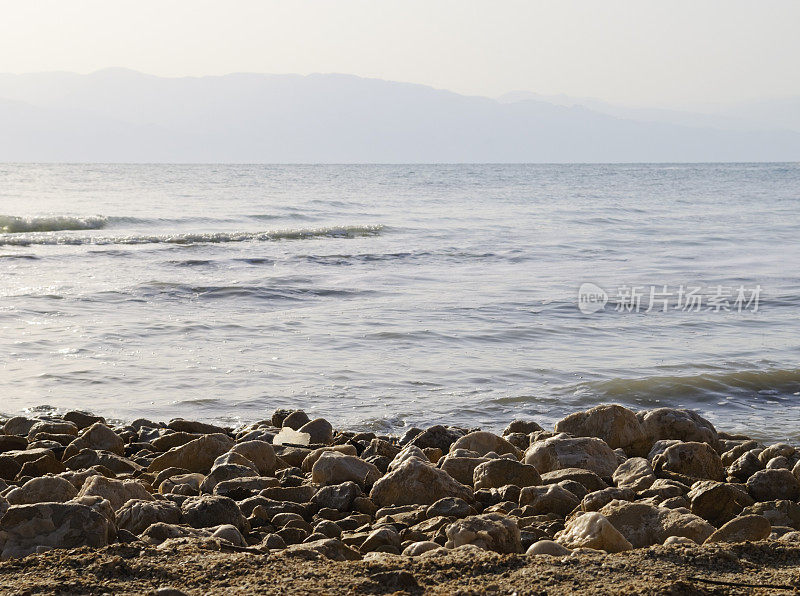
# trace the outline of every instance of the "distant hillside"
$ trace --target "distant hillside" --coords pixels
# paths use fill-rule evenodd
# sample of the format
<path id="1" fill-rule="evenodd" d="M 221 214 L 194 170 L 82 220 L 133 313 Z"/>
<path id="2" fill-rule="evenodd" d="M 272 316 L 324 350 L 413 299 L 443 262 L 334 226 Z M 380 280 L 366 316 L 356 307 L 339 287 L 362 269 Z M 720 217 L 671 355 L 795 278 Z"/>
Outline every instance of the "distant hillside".
<path id="1" fill-rule="evenodd" d="M 579 106 L 565 106 L 537 99 L 507 101 L 465 96 L 424 86 L 342 75 L 275 75 L 241 74 L 196 78 L 161 78 L 122 69 L 110 69 L 87 75 L 56 73 L 0 76 L 0 161 L 181 162 L 382 162 L 593 162 L 800 161 L 800 133 L 789 131 L 729 130 L 636 118 L 624 118 Z"/>

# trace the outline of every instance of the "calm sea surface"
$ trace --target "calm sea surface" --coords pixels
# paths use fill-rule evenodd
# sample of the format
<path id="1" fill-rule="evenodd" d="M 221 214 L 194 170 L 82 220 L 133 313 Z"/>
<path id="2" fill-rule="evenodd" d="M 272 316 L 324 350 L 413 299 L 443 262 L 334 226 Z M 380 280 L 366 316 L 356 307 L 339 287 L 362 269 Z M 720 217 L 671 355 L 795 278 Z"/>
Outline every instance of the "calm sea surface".
<path id="1" fill-rule="evenodd" d="M 190 417 L 232 424 L 266 418 L 277 407 L 298 407 L 349 428 L 401 432 L 404 426 L 449 423 L 498 430 L 518 416 L 550 424 L 567 413 L 607 401 L 638 409 L 666 406 L 696 408 L 721 428 L 768 438 L 800 439 L 800 164 L 711 164 L 707 165 L 486 165 L 338 166 L 0 165 L 0 409 L 5 414 L 81 407 L 117 419 Z M 608 294 L 606 307 L 585 314 L 579 307 L 578 290 L 583 283 L 593 283 Z"/>

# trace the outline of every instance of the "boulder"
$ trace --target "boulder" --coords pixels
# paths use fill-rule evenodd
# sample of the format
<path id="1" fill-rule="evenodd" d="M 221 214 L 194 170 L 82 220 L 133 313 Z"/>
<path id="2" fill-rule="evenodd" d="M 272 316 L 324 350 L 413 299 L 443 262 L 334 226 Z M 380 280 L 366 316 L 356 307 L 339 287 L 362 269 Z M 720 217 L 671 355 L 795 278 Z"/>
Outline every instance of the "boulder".
<path id="1" fill-rule="evenodd" d="M 555 424 L 555 431 L 559 433 L 563 432 L 578 437 L 595 437 L 601 439 L 612 449 L 621 448 L 629 455 L 645 455 L 649 450 L 651 444 L 634 412 L 622 406 L 614 404 L 612 405 L 599 405 L 587 411 L 573 413 Z"/>
<path id="2" fill-rule="evenodd" d="M 731 543 L 764 540 L 770 536 L 771 528 L 770 522 L 764 517 L 757 515 L 744 515 L 730 520 L 708 537 L 705 542 L 706 544 L 718 542 L 726 542 Z"/>
<path id="3" fill-rule="evenodd" d="M 446 527 L 445 533 L 447 538 L 446 548 L 453 549 L 468 544 L 476 546 L 482 549 L 505 554 L 518 553 L 522 552 L 520 532 L 516 522 L 512 518 L 498 514 L 486 514 L 466 518 L 455 522 Z"/>
<path id="4" fill-rule="evenodd" d="M 454 454 L 450 454 L 441 461 L 440 468 L 453 478 L 460 483 L 468 486 L 472 485 L 474 478 L 474 471 L 479 465 L 493 460 L 487 458 L 467 456 L 467 457 Z M 456 452 L 458 454 L 471 453 L 463 450 Z"/>
<path id="5" fill-rule="evenodd" d="M 759 460 L 758 455 L 761 451 L 757 449 L 753 449 L 745 452 L 741 455 L 729 466 L 728 471 L 729 476 L 738 481 L 745 482 L 751 476 L 757 472 L 765 468 L 764 464 Z"/>
<path id="6" fill-rule="evenodd" d="M 195 528 L 183 525 L 173 524 L 162 522 L 158 522 L 153 524 L 149 527 L 141 534 L 140 539 L 144 542 L 151 545 L 159 545 L 170 539 L 189 537 L 198 538 L 207 537 L 211 537 L 211 532 L 207 530 Z"/>
<path id="7" fill-rule="evenodd" d="M 86 546 L 98 548 L 107 545 L 114 536 L 114 527 L 104 515 L 85 505 L 74 503 L 40 503 L 34 504 L 11 506 L 0 520 L 0 559 L 4 560 L 17 557 L 22 557 L 35 552 L 41 547 L 62 549 Z"/>
<path id="8" fill-rule="evenodd" d="M 700 442 L 685 442 L 669 446 L 664 452 L 654 458 L 653 467 L 657 475 L 662 470 L 697 479 L 723 481 L 725 477 L 725 469 L 718 454 L 708 443 Z"/>
<path id="9" fill-rule="evenodd" d="M 77 497 L 90 496 L 99 496 L 109 501 L 113 510 L 118 511 L 129 499 L 148 500 L 153 500 L 152 496 L 140 482 L 133 480 L 126 480 L 122 481 L 101 476 L 92 476 L 87 479 L 81 489 L 78 493 Z"/>
<path id="10" fill-rule="evenodd" d="M 528 547 L 526 554 L 530 556 L 537 555 L 562 556 L 568 555 L 572 552 L 562 545 L 554 541 L 545 539 L 535 542 Z"/>
<path id="11" fill-rule="evenodd" d="M 340 511 L 347 511 L 351 510 L 354 500 L 363 494 L 360 487 L 356 482 L 348 481 L 340 484 L 325 486 L 317 491 L 310 501 L 322 508 L 334 509 Z"/>
<path id="12" fill-rule="evenodd" d="M 540 474 L 564 468 L 579 468 L 592 471 L 602 478 L 611 478 L 618 465 L 617 457 L 613 450 L 601 439 L 588 437 L 572 438 L 562 435 L 557 435 L 546 440 L 533 442 L 525 453 L 524 463 L 535 466 Z"/>
<path id="13" fill-rule="evenodd" d="M 331 424 L 326 420 L 322 418 L 317 418 L 306 423 L 298 429 L 298 432 L 310 434 L 310 444 L 323 444 L 327 445 L 333 442 L 333 429 Z"/>
<path id="14" fill-rule="evenodd" d="M 225 524 L 231 524 L 245 534 L 250 530 L 249 523 L 233 500 L 227 497 L 207 495 L 196 497 L 188 497 L 181 506 L 184 518 L 189 525 L 195 528 L 206 528 L 219 526 Z"/>
<path id="15" fill-rule="evenodd" d="M 255 464 L 259 474 L 263 476 L 269 476 L 275 473 L 277 462 L 277 458 L 273 446 L 265 441 L 257 440 L 251 440 L 235 444 L 230 450 L 233 453 L 240 454 Z"/>
<path id="16" fill-rule="evenodd" d="M 419 556 L 426 552 L 440 548 L 441 548 L 441 545 L 432 541 L 418 541 L 410 544 L 402 551 L 402 555 L 407 556 Z"/>
<path id="17" fill-rule="evenodd" d="M 656 480 L 655 474 L 648 460 L 641 457 L 633 457 L 620 464 L 612 476 L 612 480 L 617 487 L 630 489 L 637 492 L 648 489 Z"/>
<path id="18" fill-rule="evenodd" d="M 5 496 L 9 504 L 16 505 L 31 504 L 45 502 L 58 502 L 62 503 L 70 500 L 77 496 L 78 491 L 72 483 L 63 478 L 55 476 L 45 476 L 32 479 L 26 482 L 20 487 L 12 489 Z"/>
<path id="19" fill-rule="evenodd" d="M 474 508 L 463 499 L 455 497 L 449 497 L 440 499 L 428 507 L 425 511 L 425 516 L 429 519 L 437 517 L 446 517 L 461 518 L 477 514 Z"/>
<path id="20" fill-rule="evenodd" d="M 753 500 L 746 492 L 729 484 L 712 481 L 702 481 L 694 484 L 687 497 L 690 501 L 691 512 L 710 522 L 714 527 L 719 527 L 731 520 L 741 513 L 744 508 L 753 504 Z"/>
<path id="21" fill-rule="evenodd" d="M 622 501 L 613 501 L 600 509 L 600 513 L 604 515 L 619 532 L 631 543 L 634 548 L 638 548 L 661 544 L 670 536 L 683 536 L 692 540 L 698 544 L 702 544 L 715 530 L 713 526 L 698 516 L 675 510 L 658 507 L 644 503 L 634 503 Z"/>
<path id="22" fill-rule="evenodd" d="M 654 442 L 663 439 L 673 439 L 688 442 L 703 442 L 713 446 L 718 440 L 716 428 L 709 422 L 694 411 L 669 408 L 659 408 L 637 414 L 644 432 L 648 439 Z"/>
<path id="23" fill-rule="evenodd" d="M 519 501 L 519 506 L 525 506 L 530 515 L 534 515 L 555 514 L 563 517 L 567 515 L 580 505 L 580 499 L 574 494 L 561 486 L 556 484 L 538 487 L 529 487 L 523 488 L 520 494 Z"/>
<path id="24" fill-rule="evenodd" d="M 117 455 L 123 456 L 125 447 L 124 442 L 114 431 L 101 422 L 96 422 L 86 429 L 75 439 L 70 443 L 65 451 L 64 458 L 65 460 L 84 449 L 88 449 L 105 451 L 113 453 Z"/>
<path id="25" fill-rule="evenodd" d="M 135 535 L 139 535 L 152 525 L 157 523 L 180 524 L 183 520 L 182 512 L 178 505 L 170 501 L 129 500 L 117 511 L 116 516 L 117 527 L 128 531 Z"/>
<path id="26" fill-rule="evenodd" d="M 466 486 L 456 481 L 445 472 L 417 458 L 412 457 L 378 480 L 374 485 L 370 494 L 370 499 L 379 506 L 418 504 L 425 505 L 430 505 L 445 497 L 457 497 L 467 501 L 472 501 L 472 491 Z"/>
<path id="27" fill-rule="evenodd" d="M 456 430 L 439 425 L 431 427 L 416 435 L 408 444 L 414 445 L 422 449 L 430 447 L 439 448 L 443 453 L 447 453 L 450 449 L 451 445 L 464 434 Z"/>
<path id="28" fill-rule="evenodd" d="M 747 490 L 754 500 L 759 501 L 785 500 L 796 501 L 800 498 L 800 483 L 790 470 L 784 469 L 766 469 L 754 473 L 746 482 Z"/>
<path id="29" fill-rule="evenodd" d="M 326 485 L 339 484 L 349 481 L 353 481 L 364 487 L 371 486 L 381 477 L 381 473 L 376 466 L 357 457 L 331 451 L 322 453 L 312 467 L 312 483 Z"/>
<path id="30" fill-rule="evenodd" d="M 566 482 L 574 482 L 580 484 L 583 490 L 580 492 L 591 492 L 604 489 L 608 487 L 605 481 L 592 471 L 578 468 L 564 468 L 541 474 L 542 484 L 556 484 Z M 576 493 L 577 496 L 581 496 Z"/>
<path id="31" fill-rule="evenodd" d="M 337 539 L 327 538 L 290 546 L 287 552 L 310 551 L 316 552 L 330 560 L 339 561 L 353 561 L 361 559 L 361 555 L 356 551 Z"/>
<path id="32" fill-rule="evenodd" d="M 533 421 L 514 420 L 505 428 L 502 434 L 504 437 L 510 434 L 521 433 L 527 435 L 531 433 L 544 430 L 539 424 Z"/>
<path id="33" fill-rule="evenodd" d="M 589 512 L 568 520 L 563 531 L 556 534 L 556 541 L 569 549 L 582 548 L 589 548 L 614 553 L 633 549 L 631 544 L 602 514 L 595 512 Z"/>
<path id="34" fill-rule="evenodd" d="M 215 459 L 230 450 L 233 446 L 233 440 L 225 434 L 210 434 L 193 440 L 181 446 L 173 448 L 153 460 L 148 467 L 149 472 L 157 472 L 169 467 L 177 467 L 186 469 L 192 472 L 208 473 Z"/>
<path id="35" fill-rule="evenodd" d="M 301 410 L 297 410 L 290 413 L 282 419 L 281 427 L 291 429 L 297 431 L 304 425 L 311 421 L 307 414 Z"/>
<path id="36" fill-rule="evenodd" d="M 454 442 L 450 447 L 451 452 L 456 449 L 464 449 L 475 452 L 480 456 L 484 456 L 488 453 L 493 452 L 499 455 L 512 454 L 516 459 L 520 459 L 521 453 L 517 448 L 506 440 L 492 433 L 485 431 L 475 431 L 461 437 Z"/>
<path id="37" fill-rule="evenodd" d="M 514 460 L 504 458 L 500 458 L 481 463 L 473 469 L 473 485 L 475 489 L 490 488 L 498 488 L 511 484 L 521 487 L 540 485 L 542 480 L 538 472 L 534 466 Z"/>

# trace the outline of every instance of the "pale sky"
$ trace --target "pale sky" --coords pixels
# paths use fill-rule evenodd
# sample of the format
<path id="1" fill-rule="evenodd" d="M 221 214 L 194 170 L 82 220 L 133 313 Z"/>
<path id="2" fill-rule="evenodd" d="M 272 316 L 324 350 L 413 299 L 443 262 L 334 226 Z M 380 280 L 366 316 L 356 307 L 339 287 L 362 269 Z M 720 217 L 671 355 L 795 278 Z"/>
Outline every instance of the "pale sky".
<path id="1" fill-rule="evenodd" d="M 86 73 L 108 67 L 125 67 L 162 76 L 196 76 L 237 72 L 288 73 L 336 72 L 425 84 L 468 94 L 495 96 L 514 90 L 592 97 L 630 104 L 671 106 L 800 95 L 800 0 L 540 1 L 368 0 L 218 0 L 0 0 L 0 72 L 19 73 L 59 70 Z"/>

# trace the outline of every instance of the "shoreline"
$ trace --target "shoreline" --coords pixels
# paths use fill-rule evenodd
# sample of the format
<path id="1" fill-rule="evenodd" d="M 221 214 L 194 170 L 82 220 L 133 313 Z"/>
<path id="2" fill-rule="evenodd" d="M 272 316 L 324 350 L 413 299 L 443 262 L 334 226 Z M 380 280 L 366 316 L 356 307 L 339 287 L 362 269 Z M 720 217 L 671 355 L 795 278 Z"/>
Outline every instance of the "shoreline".
<path id="1" fill-rule="evenodd" d="M 312 420 L 301 410 L 277 410 L 271 418 L 236 430 L 179 418 L 164 424 L 143 420 L 112 428 L 100 417 L 74 411 L 46 419 L 18 417 L 0 421 L 0 582 L 9 590 L 88 592 L 188 592 L 324 593 L 329 591 L 436 593 L 468 592 L 627 593 L 751 593 L 758 585 L 768 592 L 800 585 L 795 569 L 800 562 L 800 449 L 784 443 L 761 444 L 745 436 L 725 433 L 692 411 L 663 408 L 637 413 L 617 405 L 603 405 L 567 416 L 547 431 L 532 420 L 511 421 L 502 434 L 444 425 L 408 430 L 403 437 L 335 430 L 325 419 Z"/>

